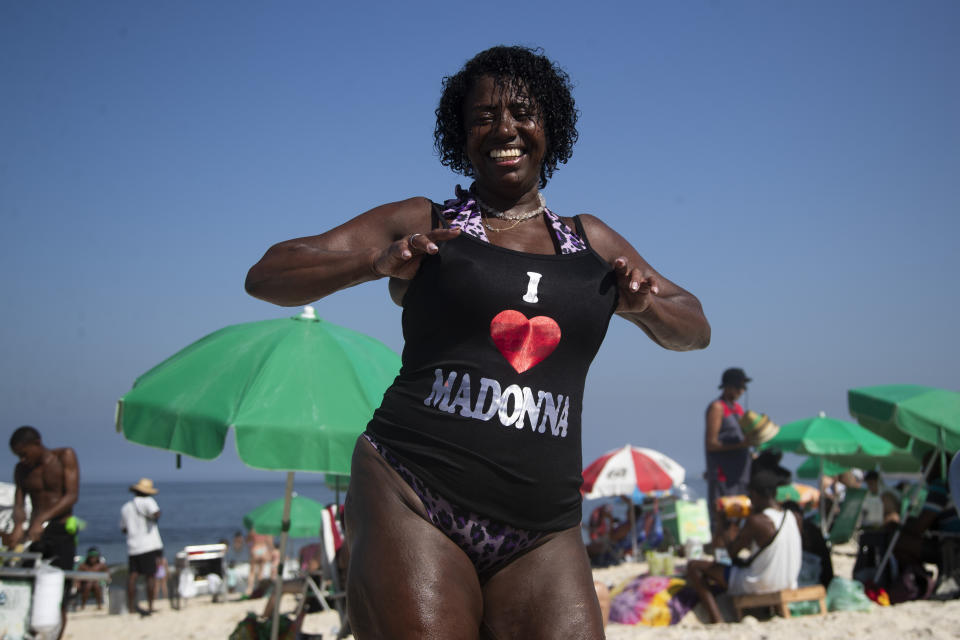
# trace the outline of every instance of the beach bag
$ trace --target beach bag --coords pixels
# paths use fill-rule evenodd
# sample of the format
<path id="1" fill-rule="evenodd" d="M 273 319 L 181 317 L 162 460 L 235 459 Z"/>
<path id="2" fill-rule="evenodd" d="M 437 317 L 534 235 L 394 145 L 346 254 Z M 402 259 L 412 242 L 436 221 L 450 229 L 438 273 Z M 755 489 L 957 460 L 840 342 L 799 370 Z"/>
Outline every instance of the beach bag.
<path id="1" fill-rule="evenodd" d="M 876 606 L 865 594 L 863 584 L 856 580 L 834 577 L 827 590 L 827 605 L 828 611 L 869 611 Z"/>
<path id="2" fill-rule="evenodd" d="M 922 565 L 911 564 L 901 567 L 899 574 L 890 584 L 888 590 L 890 604 L 896 604 L 912 600 L 927 599 L 931 596 L 935 584 L 930 573 L 926 571 Z"/>

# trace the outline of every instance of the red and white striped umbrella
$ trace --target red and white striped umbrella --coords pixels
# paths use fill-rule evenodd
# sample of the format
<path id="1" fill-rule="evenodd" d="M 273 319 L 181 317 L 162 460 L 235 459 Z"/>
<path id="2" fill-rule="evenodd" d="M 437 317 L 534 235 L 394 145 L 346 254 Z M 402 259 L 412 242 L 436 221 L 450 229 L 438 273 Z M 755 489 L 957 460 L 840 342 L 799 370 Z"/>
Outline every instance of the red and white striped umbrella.
<path id="1" fill-rule="evenodd" d="M 580 491 L 586 499 L 592 499 L 615 496 L 633 496 L 636 491 L 649 495 L 662 495 L 670 492 L 674 487 L 683 483 L 685 479 L 685 469 L 675 461 L 662 453 L 651 449 L 627 445 L 622 448 L 607 452 L 584 469 L 583 474 L 584 482 Z"/>

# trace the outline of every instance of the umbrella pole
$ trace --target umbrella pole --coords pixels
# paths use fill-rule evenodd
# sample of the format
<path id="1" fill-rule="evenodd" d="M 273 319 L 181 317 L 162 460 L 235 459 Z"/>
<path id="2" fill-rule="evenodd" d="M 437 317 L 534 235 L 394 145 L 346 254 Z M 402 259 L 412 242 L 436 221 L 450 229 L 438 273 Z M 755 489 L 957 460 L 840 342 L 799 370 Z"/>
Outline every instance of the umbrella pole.
<path id="1" fill-rule="evenodd" d="M 629 517 L 631 525 L 632 549 L 633 559 L 634 563 L 638 561 L 637 553 L 638 554 L 636 527 L 636 518 L 634 505 L 632 496 L 629 501 Z"/>
<path id="2" fill-rule="evenodd" d="M 819 475 L 818 480 L 820 493 L 820 497 L 818 502 L 818 506 L 820 514 L 820 527 L 822 536 L 826 539 L 828 531 L 827 527 L 826 518 L 825 500 L 824 471 L 825 462 L 822 456 L 819 459 Z"/>
<path id="3" fill-rule="evenodd" d="M 290 526 L 290 516 L 293 488 L 294 472 L 287 472 L 283 513 L 281 527 L 280 550 L 280 561 L 278 566 L 274 589 L 275 600 L 271 626 L 270 640 L 278 640 L 279 616 L 282 592 L 283 573 L 286 549 Z"/>

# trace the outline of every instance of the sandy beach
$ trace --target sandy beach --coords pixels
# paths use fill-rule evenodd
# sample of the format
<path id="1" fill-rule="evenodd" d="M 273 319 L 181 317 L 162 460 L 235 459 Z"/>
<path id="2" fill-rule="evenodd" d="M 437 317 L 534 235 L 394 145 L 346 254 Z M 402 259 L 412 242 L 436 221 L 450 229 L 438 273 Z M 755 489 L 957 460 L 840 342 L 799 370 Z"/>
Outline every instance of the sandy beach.
<path id="1" fill-rule="evenodd" d="M 699 607 L 687 615 L 677 626 L 652 628 L 641 625 L 632 626 L 612 623 L 606 628 L 609 640 L 648 639 L 723 639 L 759 640 L 773 638 L 784 640 L 815 638 L 819 640 L 859 638 L 902 640 L 917 638 L 960 638 L 960 600 L 940 601 L 931 600 L 911 602 L 889 607 L 874 607 L 870 612 L 830 612 L 825 617 L 810 616 L 787 619 L 776 617 L 762 621 L 748 615 L 742 622 L 707 626 L 701 621 Z M 190 600 L 181 610 L 171 610 L 164 600 L 152 616 L 144 618 L 134 615 L 114 615 L 88 608 L 84 611 L 71 613 L 64 639 L 69 640 L 102 640 L 106 638 L 128 638 L 132 640 L 197 640 L 226 639 L 238 623 L 249 612 L 261 613 L 265 600 L 214 602 L 203 596 Z M 607 584 L 617 584 L 646 572 L 645 563 L 626 563 L 614 567 L 595 570 L 594 577 Z M 303 632 L 334 638 L 339 623 L 336 613 L 312 613 L 305 618 Z M 837 576 L 850 576 L 853 563 L 852 548 L 842 548 L 834 551 L 834 566 Z M 292 611 L 295 605 L 294 596 L 285 596 L 281 611 Z"/>

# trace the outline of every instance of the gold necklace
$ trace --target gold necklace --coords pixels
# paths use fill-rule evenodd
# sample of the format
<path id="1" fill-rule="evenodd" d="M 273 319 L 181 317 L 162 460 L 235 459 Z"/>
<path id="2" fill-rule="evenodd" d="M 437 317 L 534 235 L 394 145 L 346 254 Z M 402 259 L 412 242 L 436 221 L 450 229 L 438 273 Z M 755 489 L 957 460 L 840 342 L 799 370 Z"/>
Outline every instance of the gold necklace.
<path id="1" fill-rule="evenodd" d="M 491 226 L 481 215 L 481 221 L 484 227 L 489 230 L 497 233 L 515 228 L 521 223 L 532 219 L 543 213 L 546 208 L 545 197 L 538 191 L 537 196 L 540 206 L 533 210 L 519 214 L 507 214 L 491 207 L 475 196 L 475 200 L 481 210 L 481 214 L 486 213 L 488 216 L 499 219 L 514 221 L 510 226 L 499 228 Z"/>
<path id="2" fill-rule="evenodd" d="M 532 218 L 516 219 L 510 226 L 501 228 L 497 228 L 489 225 L 487 221 L 481 217 L 481 220 L 484 227 L 490 231 L 496 232 L 500 232 L 512 229 L 521 223 Z"/>

